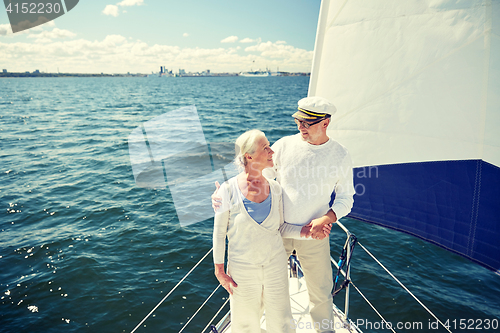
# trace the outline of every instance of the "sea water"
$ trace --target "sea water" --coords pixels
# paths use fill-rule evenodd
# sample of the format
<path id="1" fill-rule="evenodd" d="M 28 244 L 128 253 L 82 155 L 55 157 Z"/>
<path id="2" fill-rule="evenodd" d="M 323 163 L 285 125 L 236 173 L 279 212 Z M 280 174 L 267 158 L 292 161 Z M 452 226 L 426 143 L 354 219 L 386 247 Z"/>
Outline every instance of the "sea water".
<path id="1" fill-rule="evenodd" d="M 169 188 L 147 189 L 136 186 L 129 156 L 128 137 L 133 130 L 150 119 L 185 106 L 196 105 L 207 142 L 232 142 L 246 130 L 256 128 L 265 132 L 270 142 L 298 132 L 290 115 L 296 110 L 297 101 L 307 95 L 308 77 L 243 78 L 239 77 L 199 78 L 3 78 L 0 84 L 0 332 L 130 332 L 167 294 L 178 282 L 211 248 L 212 217 L 188 227 L 180 227 Z M 343 222 L 374 255 L 433 312 L 455 332 L 481 329 L 493 331 L 495 321 L 500 320 L 500 278 L 492 272 L 450 252 L 411 236 L 369 224 L 345 218 Z M 352 280 L 397 332 L 443 332 L 428 313 L 358 246 L 352 260 Z M 210 254 L 189 277 L 153 313 L 136 332 L 178 332 L 218 284 L 214 274 Z M 355 291 L 351 290 L 350 317 L 366 332 L 387 331 L 377 315 Z M 227 298 L 227 293 L 220 288 L 184 331 L 200 332 Z M 343 232 L 334 228 L 331 237 L 332 256 L 337 258 L 344 242 Z M 334 300 L 343 309 L 343 292 Z M 227 311 L 227 306 L 217 318 Z"/>

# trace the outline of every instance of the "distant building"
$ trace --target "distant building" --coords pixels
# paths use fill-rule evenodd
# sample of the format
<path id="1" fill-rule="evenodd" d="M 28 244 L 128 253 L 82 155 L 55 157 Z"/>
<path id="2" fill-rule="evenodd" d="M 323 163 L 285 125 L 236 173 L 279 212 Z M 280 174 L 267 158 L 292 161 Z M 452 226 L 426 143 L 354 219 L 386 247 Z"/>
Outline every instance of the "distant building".
<path id="1" fill-rule="evenodd" d="M 182 75 L 186 74 L 185 70 L 183 69 L 179 69 L 179 74 Z"/>
<path id="2" fill-rule="evenodd" d="M 7 69 L 3 69 L 3 73 L 7 73 Z"/>
<path id="3" fill-rule="evenodd" d="M 40 73 L 38 69 L 33 72 L 35 74 L 39 74 Z"/>

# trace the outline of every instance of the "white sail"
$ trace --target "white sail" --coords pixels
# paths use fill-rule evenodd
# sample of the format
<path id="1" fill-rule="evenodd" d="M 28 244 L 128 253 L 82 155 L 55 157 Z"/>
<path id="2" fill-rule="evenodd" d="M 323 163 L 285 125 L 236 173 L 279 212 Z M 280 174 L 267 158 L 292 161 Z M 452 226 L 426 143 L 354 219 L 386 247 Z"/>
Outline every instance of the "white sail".
<path id="1" fill-rule="evenodd" d="M 332 101 L 338 109 L 329 127 L 329 135 L 347 147 L 352 155 L 357 193 L 351 216 L 418 236 L 471 259 L 500 273 L 500 204 L 500 0 L 322 0 L 309 92 L 309 96 L 322 96 Z"/>
<path id="2" fill-rule="evenodd" d="M 500 166 L 500 137 L 498 133 L 500 126 L 500 1 L 482 0 L 471 1 L 373 0 L 334 0 L 322 2 L 309 95 L 323 96 L 333 101 L 338 109 L 331 126 L 331 134 L 350 148 L 355 166 L 424 161 L 479 159 Z"/>

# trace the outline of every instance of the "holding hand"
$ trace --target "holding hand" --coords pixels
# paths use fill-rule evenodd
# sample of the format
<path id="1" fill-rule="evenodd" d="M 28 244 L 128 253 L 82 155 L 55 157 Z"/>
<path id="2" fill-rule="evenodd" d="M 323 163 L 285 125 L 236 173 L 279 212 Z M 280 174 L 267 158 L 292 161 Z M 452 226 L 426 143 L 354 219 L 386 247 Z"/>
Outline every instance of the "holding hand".
<path id="1" fill-rule="evenodd" d="M 214 212 L 217 212 L 217 209 L 220 208 L 220 207 L 222 203 L 222 199 L 221 197 L 217 195 L 217 192 L 220 187 L 220 185 L 218 181 L 215 182 L 216 189 L 214 192 L 211 197 L 212 199 L 212 206 L 214 210 Z"/>
<path id="2" fill-rule="evenodd" d="M 333 222 L 334 224 L 337 220 L 336 214 L 330 209 L 327 214 L 323 215 L 323 216 L 316 219 L 314 219 L 310 222 L 311 226 L 311 236 L 315 239 L 319 239 L 319 240 L 324 238 L 324 227 L 328 225 L 330 226 L 330 229 L 328 231 L 328 236 L 331 229 L 331 226 Z"/>
<path id="3" fill-rule="evenodd" d="M 321 217 L 320 219 L 316 219 L 311 221 L 310 224 L 311 224 L 311 228 L 310 233 L 311 231 L 311 237 L 315 239 L 320 240 L 324 238 L 325 236 L 323 231 L 323 227 L 326 225 L 322 219 Z"/>
<path id="4" fill-rule="evenodd" d="M 315 234 L 313 232 L 313 225 L 311 221 L 310 223 L 304 226 L 303 227 L 301 231 L 300 236 L 306 238 L 311 237 L 315 239 L 319 239 L 320 240 L 326 237 L 328 237 L 331 231 L 332 223 L 327 224 L 322 226 L 322 228 L 320 232 Z"/>

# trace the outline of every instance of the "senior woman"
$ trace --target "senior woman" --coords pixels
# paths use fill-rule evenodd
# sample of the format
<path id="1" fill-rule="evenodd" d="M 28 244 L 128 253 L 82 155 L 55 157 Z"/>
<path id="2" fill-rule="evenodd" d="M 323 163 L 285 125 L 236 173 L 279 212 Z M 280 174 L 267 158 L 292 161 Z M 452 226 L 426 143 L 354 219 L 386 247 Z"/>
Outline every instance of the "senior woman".
<path id="1" fill-rule="evenodd" d="M 222 202 L 215 215 L 213 239 L 215 274 L 220 283 L 230 294 L 230 301 L 232 320 L 232 331 L 239 333 L 260 333 L 260 319 L 264 308 L 266 313 L 266 331 L 274 333 L 285 333 L 294 332 L 288 288 L 287 257 L 282 241 L 282 237 L 310 237 L 310 228 L 284 223 L 283 216 L 282 191 L 280 186 L 276 181 L 264 178 L 261 170 L 273 166 L 273 152 L 264 133 L 258 130 L 250 130 L 241 135 L 236 141 L 236 154 L 235 163 L 240 167 L 241 173 L 222 184 L 217 193 Z M 228 260 L 227 275 L 224 270 L 225 240 L 228 237 Z M 328 225 L 324 233 L 329 233 Z"/>

